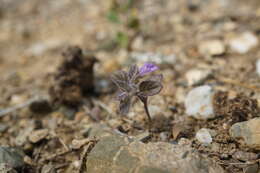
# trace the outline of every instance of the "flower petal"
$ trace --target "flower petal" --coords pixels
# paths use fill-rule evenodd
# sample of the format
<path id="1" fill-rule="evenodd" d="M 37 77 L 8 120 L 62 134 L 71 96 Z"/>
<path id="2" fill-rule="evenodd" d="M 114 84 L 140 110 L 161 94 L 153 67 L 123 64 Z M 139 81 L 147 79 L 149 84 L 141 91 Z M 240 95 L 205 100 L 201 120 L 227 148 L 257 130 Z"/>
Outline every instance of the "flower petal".
<path id="1" fill-rule="evenodd" d="M 139 70 L 139 74 L 142 76 L 146 74 L 154 71 L 159 69 L 159 67 L 152 63 L 145 63 Z"/>

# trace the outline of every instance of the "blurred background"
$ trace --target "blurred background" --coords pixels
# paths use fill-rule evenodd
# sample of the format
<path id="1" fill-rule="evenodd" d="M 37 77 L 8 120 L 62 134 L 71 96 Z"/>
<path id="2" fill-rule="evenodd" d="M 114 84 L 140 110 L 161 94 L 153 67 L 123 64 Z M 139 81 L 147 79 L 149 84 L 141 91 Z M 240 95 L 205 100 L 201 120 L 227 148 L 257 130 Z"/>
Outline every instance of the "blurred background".
<path id="1" fill-rule="evenodd" d="M 153 137 L 152 141 L 177 141 L 178 135 L 194 140 L 195 132 L 200 128 L 205 126 L 217 130 L 223 125 L 223 119 L 216 120 L 215 126 L 210 122 L 194 121 L 195 125 L 186 120 L 184 102 L 188 91 L 194 87 L 203 84 L 214 86 L 220 91 L 226 91 L 232 96 L 241 92 L 260 104 L 260 46 L 259 42 L 260 34 L 260 0 L 0 0 L 0 102 L 1 125 L 5 125 L 1 135 L 1 144 L 12 146 L 20 146 L 35 162 L 35 167 L 40 170 L 43 162 L 47 163 L 45 156 L 59 150 L 62 146 L 53 146 L 52 138 L 46 142 L 46 145 L 33 145 L 26 139 L 34 129 L 44 128 L 59 132 L 59 136 L 69 145 L 76 135 L 84 138 L 84 129 L 93 122 L 101 122 L 107 124 L 114 129 L 120 129 L 129 135 L 135 135 L 146 130 L 145 114 L 142 105 L 138 105 L 133 108 L 128 117 L 128 121 L 122 121 L 117 115 L 117 103 L 111 102 L 115 90 L 109 81 L 109 75 L 113 72 L 133 64 L 142 64 L 148 61 L 154 62 L 160 67 L 160 71 L 164 76 L 164 88 L 160 94 L 151 99 L 150 106 L 150 113 L 161 118 L 156 133 Z M 19 111 L 10 111 L 11 115 L 1 112 L 6 108 L 22 105 L 35 96 L 42 95 L 47 95 L 51 84 L 51 78 L 54 73 L 63 74 L 59 67 L 63 60 L 61 52 L 72 44 L 81 47 L 84 53 L 94 55 L 98 61 L 94 67 L 94 76 L 96 80 L 94 87 L 99 96 L 93 99 L 89 107 L 87 103 L 77 111 L 66 110 L 69 118 L 65 119 L 62 113 L 56 110 L 46 116 L 37 117 L 34 110 L 23 109 Z M 221 136 L 216 143 L 221 145 L 219 154 L 230 150 L 238 143 L 230 143 L 227 127 L 216 132 Z M 187 125 L 187 129 L 177 129 L 177 135 L 172 130 L 175 124 L 181 123 Z M 250 107 L 248 115 L 243 121 L 251 118 L 251 107 L 253 113 L 256 104 L 243 104 Z M 67 159 L 69 166 L 75 160 L 76 156 Z M 42 162 L 37 154 L 41 152 L 45 154 Z M 224 121 L 235 123 L 243 120 L 230 120 L 227 115 L 228 119 Z M 222 143 L 222 134 L 228 136 Z M 230 170 L 234 170 L 235 166 L 231 166 Z M 46 147 L 41 151 L 40 146 Z M 47 148 L 54 148 L 53 152 Z M 249 149 L 241 147 L 243 151 Z M 86 104 L 89 109 L 85 111 Z M 222 159 L 222 154 L 218 158 Z M 242 170 L 238 166 L 237 170 Z"/>
<path id="2" fill-rule="evenodd" d="M 216 39 L 222 41 L 226 50 L 230 38 L 244 32 L 249 32 L 258 38 L 260 28 L 259 24 L 260 14 L 260 2 L 256 0 L 177 0 L 173 1 L 169 0 L 97 0 L 93 1 L 89 0 L 47 0 L 43 1 L 39 0 L 0 0 L 0 71 L 2 75 L 12 71 L 18 71 L 22 67 L 25 74 L 28 69 L 25 78 L 32 75 L 36 75 L 52 71 L 57 61 L 56 55 L 57 51 L 62 47 L 75 44 L 89 51 L 95 51 L 99 54 L 98 58 L 104 60 L 101 64 L 105 63 L 109 60 L 120 64 L 124 64 L 129 52 L 152 52 L 170 55 L 171 54 L 189 56 L 192 58 L 200 55 L 196 54 L 196 50 L 201 42 L 210 39 Z M 111 67 L 111 71 L 118 67 L 113 63 L 116 67 Z M 104 68 L 109 68 L 109 61 Z"/>

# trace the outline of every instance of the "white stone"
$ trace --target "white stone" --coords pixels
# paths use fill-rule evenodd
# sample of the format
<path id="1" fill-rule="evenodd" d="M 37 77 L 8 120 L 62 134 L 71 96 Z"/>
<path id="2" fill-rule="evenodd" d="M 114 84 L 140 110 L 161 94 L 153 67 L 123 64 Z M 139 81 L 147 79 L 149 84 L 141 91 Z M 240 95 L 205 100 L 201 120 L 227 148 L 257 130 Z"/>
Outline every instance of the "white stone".
<path id="1" fill-rule="evenodd" d="M 149 109 L 150 116 L 153 118 L 157 115 L 160 114 L 162 114 L 163 111 L 159 106 L 150 104 L 148 109 Z"/>
<path id="2" fill-rule="evenodd" d="M 220 55 L 224 53 L 225 51 L 225 46 L 223 42 L 224 41 L 218 40 L 210 40 L 206 41 L 203 41 L 199 46 L 199 52 L 204 55 L 212 55 L 210 56 Z"/>
<path id="3" fill-rule="evenodd" d="M 185 76 L 189 86 L 195 85 L 200 83 L 202 82 L 210 76 L 211 72 L 210 70 L 204 69 L 192 69 L 188 71 Z"/>
<path id="4" fill-rule="evenodd" d="M 207 145 L 211 143 L 212 142 L 212 138 L 209 130 L 205 128 L 201 128 L 203 129 L 198 130 L 196 134 L 196 139 L 201 143 Z"/>
<path id="5" fill-rule="evenodd" d="M 229 45 L 232 51 L 236 52 L 237 53 L 243 54 L 248 52 L 249 50 L 258 45 L 258 39 L 253 33 L 249 32 L 245 32 L 243 33 L 237 37 L 234 38 L 229 41 Z"/>
<path id="6" fill-rule="evenodd" d="M 143 37 L 140 36 L 136 38 L 133 40 L 132 46 L 133 50 L 135 50 L 139 51 L 143 49 L 144 41 Z"/>
<path id="7" fill-rule="evenodd" d="M 62 40 L 47 40 L 45 41 L 41 41 L 34 43 L 26 50 L 27 54 L 35 56 L 39 56 L 43 54 L 49 50 L 52 49 L 59 47 L 62 43 Z"/>
<path id="8" fill-rule="evenodd" d="M 190 91 L 189 92 L 185 99 L 185 104 L 186 114 L 189 116 L 191 116 L 197 119 L 207 119 L 212 118 L 216 115 L 214 115 L 213 106 L 213 100 L 214 92 L 212 87 L 208 85 L 202 85 L 204 86 L 197 87 L 193 89 Z"/>
<path id="9" fill-rule="evenodd" d="M 153 62 L 157 64 L 174 64 L 176 61 L 176 55 L 174 54 L 168 55 L 164 55 L 160 53 L 147 52 L 145 53 L 134 52 L 131 54 L 131 58 L 135 60 L 138 63 Z"/>
<path id="10" fill-rule="evenodd" d="M 260 59 L 258 59 L 256 63 L 256 71 L 259 77 L 260 77 Z"/>
<path id="11" fill-rule="evenodd" d="M 23 103 L 26 102 L 26 96 L 22 95 L 12 95 L 11 98 L 10 103 L 13 105 L 18 105 Z"/>

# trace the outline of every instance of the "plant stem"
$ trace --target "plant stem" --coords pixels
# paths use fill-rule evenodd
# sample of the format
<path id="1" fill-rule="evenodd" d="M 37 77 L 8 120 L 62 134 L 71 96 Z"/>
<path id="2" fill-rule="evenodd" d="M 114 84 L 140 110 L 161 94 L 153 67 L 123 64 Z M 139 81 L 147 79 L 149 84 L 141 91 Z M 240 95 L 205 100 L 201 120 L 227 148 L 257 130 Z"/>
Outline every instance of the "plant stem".
<path id="1" fill-rule="evenodd" d="M 148 100 L 146 97 L 144 100 L 143 98 L 143 102 L 145 110 L 145 111 L 147 115 L 149 122 L 151 122 L 151 118 L 148 107 L 147 100 Z"/>

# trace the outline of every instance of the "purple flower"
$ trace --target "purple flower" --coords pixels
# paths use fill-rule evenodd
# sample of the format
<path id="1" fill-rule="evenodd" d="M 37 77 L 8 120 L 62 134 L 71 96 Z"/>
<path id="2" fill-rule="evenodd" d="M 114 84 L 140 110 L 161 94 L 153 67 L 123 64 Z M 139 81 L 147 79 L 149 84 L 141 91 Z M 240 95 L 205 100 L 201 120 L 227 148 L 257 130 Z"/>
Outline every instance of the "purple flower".
<path id="1" fill-rule="evenodd" d="M 153 75 L 145 79 L 144 80 L 144 75 L 145 75 L 158 69 L 158 66 L 155 65 L 151 63 L 146 63 L 140 68 L 139 68 L 135 65 L 130 66 L 129 70 L 127 71 L 122 71 L 122 70 L 115 73 L 111 76 L 111 80 L 116 84 L 119 89 L 119 93 L 117 95 L 117 99 L 120 103 L 119 104 L 119 111 L 122 115 L 126 115 L 129 111 L 132 104 L 132 98 L 136 96 L 137 97 L 143 102 L 146 113 L 148 117 L 149 121 L 151 121 L 151 118 L 148 109 L 148 105 L 147 101 L 149 96 L 152 96 L 158 94 L 161 90 L 163 88 L 162 83 L 162 75 L 158 74 L 157 75 Z"/>
<path id="2" fill-rule="evenodd" d="M 151 63 L 145 63 L 139 70 L 139 75 L 143 76 L 147 74 L 148 73 L 155 71 L 159 69 L 158 66 L 155 65 Z"/>

